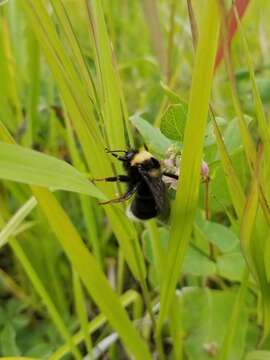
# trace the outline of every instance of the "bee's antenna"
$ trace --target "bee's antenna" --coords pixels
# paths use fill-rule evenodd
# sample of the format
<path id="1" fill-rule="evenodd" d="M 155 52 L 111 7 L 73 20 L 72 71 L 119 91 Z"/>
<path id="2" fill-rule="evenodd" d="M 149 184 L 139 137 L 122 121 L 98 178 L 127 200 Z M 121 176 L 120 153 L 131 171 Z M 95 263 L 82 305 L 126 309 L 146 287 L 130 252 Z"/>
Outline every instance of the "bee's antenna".
<path id="1" fill-rule="evenodd" d="M 143 145 L 146 151 L 148 151 L 149 150 L 146 144 L 144 143 Z"/>
<path id="2" fill-rule="evenodd" d="M 110 150 L 107 148 L 105 148 L 105 151 L 108 153 L 112 153 L 121 152 L 126 153 L 126 151 L 124 150 Z"/>

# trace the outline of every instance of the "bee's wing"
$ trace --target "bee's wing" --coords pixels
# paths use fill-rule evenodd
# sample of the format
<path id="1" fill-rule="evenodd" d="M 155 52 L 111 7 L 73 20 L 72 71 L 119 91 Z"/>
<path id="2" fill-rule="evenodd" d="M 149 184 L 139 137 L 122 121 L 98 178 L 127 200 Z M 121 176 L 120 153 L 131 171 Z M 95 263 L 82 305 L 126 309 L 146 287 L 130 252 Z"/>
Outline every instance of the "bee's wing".
<path id="1" fill-rule="evenodd" d="M 163 181 L 161 176 L 155 177 L 150 176 L 148 172 L 143 169 L 139 168 L 138 170 L 143 177 L 150 189 L 153 195 L 157 207 L 160 212 L 167 212 L 168 205 L 168 201 L 166 191 L 166 187 Z"/>

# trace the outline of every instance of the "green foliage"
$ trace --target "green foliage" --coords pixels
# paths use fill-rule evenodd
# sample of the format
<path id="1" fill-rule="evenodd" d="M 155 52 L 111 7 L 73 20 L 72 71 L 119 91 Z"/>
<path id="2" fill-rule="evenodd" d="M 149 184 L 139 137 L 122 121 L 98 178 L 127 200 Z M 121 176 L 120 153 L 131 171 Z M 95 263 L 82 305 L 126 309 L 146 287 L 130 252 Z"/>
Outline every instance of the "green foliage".
<path id="1" fill-rule="evenodd" d="M 10 144 L 0 143 L 0 154 L 1 178 L 38 186 L 46 187 L 52 190 L 64 190 L 76 192 L 96 197 L 104 200 L 105 196 L 82 174 L 65 162 L 41 153 L 18 146 Z"/>
<path id="2" fill-rule="evenodd" d="M 226 65 L 213 72 L 220 25 L 224 33 L 224 15 L 216 0 L 193 2 L 193 27 L 198 29 L 197 45 L 192 43 L 186 1 L 166 1 L 30 0 L 0 1 L 0 310 L 0 357 L 51 359 L 89 358 L 102 346 L 106 358 L 205 360 L 256 360 L 269 359 L 270 301 L 269 279 L 270 233 L 270 193 L 268 184 L 270 172 L 269 83 L 269 48 L 266 41 L 270 33 L 269 19 L 270 5 L 262 0 L 251 2 L 243 23 L 238 20 L 237 35 L 231 46 L 231 53 L 225 54 Z M 145 145 L 171 173 L 180 170 L 177 192 L 170 187 L 171 216 L 167 224 L 155 219 L 137 223 L 126 216 L 126 203 L 99 206 L 98 201 L 115 198 L 125 190 L 122 184 L 90 180 L 123 173 L 122 163 L 107 153 L 105 149 L 122 150 Z M 116 332 L 118 339 L 109 343 Z"/>
<path id="3" fill-rule="evenodd" d="M 181 104 L 172 104 L 174 105 L 170 105 L 163 115 L 161 119 L 160 128 L 161 132 L 168 138 L 172 139 L 173 140 L 182 142 L 183 140 L 185 125 L 187 113 L 187 109 Z"/>
<path id="4" fill-rule="evenodd" d="M 149 147 L 151 151 L 152 151 L 160 156 L 164 156 L 164 155 L 172 143 L 171 141 L 160 132 L 160 130 L 154 127 L 147 121 L 140 116 L 138 115 L 134 115 L 131 119 L 132 124 L 135 126 L 143 138 L 145 142 Z"/>

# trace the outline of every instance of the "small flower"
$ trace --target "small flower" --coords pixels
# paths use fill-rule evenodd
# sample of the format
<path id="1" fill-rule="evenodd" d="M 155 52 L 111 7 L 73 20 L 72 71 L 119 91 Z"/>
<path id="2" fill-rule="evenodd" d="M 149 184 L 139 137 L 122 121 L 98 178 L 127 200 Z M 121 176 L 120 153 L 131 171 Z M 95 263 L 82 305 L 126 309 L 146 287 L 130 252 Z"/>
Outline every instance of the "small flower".
<path id="1" fill-rule="evenodd" d="M 202 161 L 201 168 L 201 176 L 204 178 L 208 178 L 209 174 L 209 169 L 208 164 L 204 161 Z"/>

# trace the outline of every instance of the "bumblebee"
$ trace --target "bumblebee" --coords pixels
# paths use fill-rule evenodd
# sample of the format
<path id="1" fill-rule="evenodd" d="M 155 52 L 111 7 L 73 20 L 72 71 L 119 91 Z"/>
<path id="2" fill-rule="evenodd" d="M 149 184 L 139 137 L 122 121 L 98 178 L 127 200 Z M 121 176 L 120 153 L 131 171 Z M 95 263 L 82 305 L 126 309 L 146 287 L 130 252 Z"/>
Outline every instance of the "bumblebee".
<path id="1" fill-rule="evenodd" d="M 107 152 L 112 154 L 116 158 L 123 163 L 123 165 L 126 175 L 121 175 L 99 179 L 95 179 L 95 181 L 122 182 L 127 184 L 127 190 L 121 197 L 101 203 L 102 205 L 123 202 L 134 196 L 128 211 L 136 218 L 140 220 L 147 220 L 156 217 L 158 217 L 163 220 L 167 219 L 170 213 L 169 199 L 168 199 L 166 186 L 162 178 L 164 175 L 177 180 L 179 176 L 166 172 L 162 172 L 160 161 L 155 158 L 151 153 L 146 150 L 142 151 L 132 149 L 127 151 L 119 150 L 111 151 L 107 150 Z M 119 157 L 118 153 L 123 153 L 123 155 Z"/>

